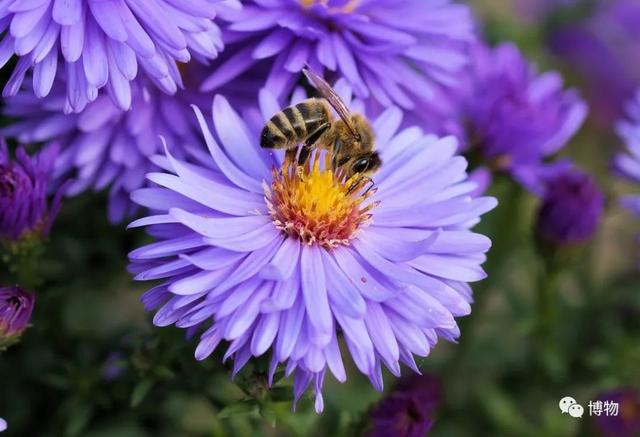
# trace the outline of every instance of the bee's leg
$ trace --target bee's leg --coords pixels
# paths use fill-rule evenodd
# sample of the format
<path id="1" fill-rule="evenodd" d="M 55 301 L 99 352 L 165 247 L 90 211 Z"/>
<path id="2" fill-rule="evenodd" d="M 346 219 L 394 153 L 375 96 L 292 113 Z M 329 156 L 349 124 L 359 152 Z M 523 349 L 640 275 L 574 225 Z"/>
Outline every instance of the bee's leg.
<path id="1" fill-rule="evenodd" d="M 295 162 L 298 151 L 298 147 L 294 147 L 294 148 L 287 149 L 286 152 L 285 157 L 288 162 Z"/>
<path id="2" fill-rule="evenodd" d="M 305 143 L 300 149 L 300 152 L 298 156 L 298 164 L 299 166 L 303 166 L 306 162 L 308 160 L 309 156 L 311 153 L 312 149 L 311 145 Z"/>
<path id="3" fill-rule="evenodd" d="M 334 173 L 335 173 L 338 167 L 338 157 L 339 151 L 341 147 L 341 142 L 339 138 L 334 142 L 333 148 L 332 169 Z"/>
<path id="4" fill-rule="evenodd" d="M 298 165 L 303 165 L 307 160 L 312 150 L 312 147 L 320 138 L 331 126 L 331 124 L 327 122 L 322 125 L 315 131 L 305 140 L 305 144 L 301 147 L 300 153 L 298 157 Z"/>
<path id="5" fill-rule="evenodd" d="M 368 183 L 368 187 L 362 195 L 364 196 L 369 193 L 369 192 L 375 185 L 375 183 L 370 177 L 366 176 L 362 176 L 354 183 L 350 186 L 347 192 L 347 196 L 353 193 L 357 187 L 359 187 L 364 180 Z"/>

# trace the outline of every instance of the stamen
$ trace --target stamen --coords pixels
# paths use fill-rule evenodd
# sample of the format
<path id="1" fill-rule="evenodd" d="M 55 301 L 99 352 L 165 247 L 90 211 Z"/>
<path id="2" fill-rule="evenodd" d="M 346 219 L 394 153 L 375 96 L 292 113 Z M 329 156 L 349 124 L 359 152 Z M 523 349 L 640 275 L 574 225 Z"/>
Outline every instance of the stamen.
<path id="1" fill-rule="evenodd" d="M 289 236 L 297 238 L 307 244 L 317 244 L 328 249 L 343 245 L 349 245 L 359 230 L 370 222 L 372 216 L 370 212 L 378 203 L 365 201 L 376 192 L 370 189 L 371 180 L 357 175 L 347 179 L 343 170 L 333 171 L 331 165 L 332 153 L 314 153 L 303 167 L 287 158 L 280 169 L 273 168 L 273 180 L 271 186 L 265 185 L 265 199 L 274 225 Z"/>

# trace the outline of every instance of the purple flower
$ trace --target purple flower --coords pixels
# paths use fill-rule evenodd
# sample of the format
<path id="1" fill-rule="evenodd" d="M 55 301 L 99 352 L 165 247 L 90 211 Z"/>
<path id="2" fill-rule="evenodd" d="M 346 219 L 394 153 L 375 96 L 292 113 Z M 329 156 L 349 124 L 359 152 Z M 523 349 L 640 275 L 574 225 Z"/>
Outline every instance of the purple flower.
<path id="1" fill-rule="evenodd" d="M 614 166 L 618 174 L 636 183 L 640 183 L 640 89 L 628 105 L 628 118 L 618 123 L 617 131 L 626 144 L 628 152 L 619 154 L 614 158 Z M 622 198 L 622 205 L 640 215 L 640 195 L 627 195 Z"/>
<path id="2" fill-rule="evenodd" d="M 164 172 L 147 175 L 156 186 L 135 191 L 131 197 L 155 213 L 132 223 L 132 227 L 146 226 L 159 241 L 130 252 L 131 270 L 137 280 L 163 280 L 142 297 L 146 310 L 156 310 L 154 325 L 203 330 L 194 356 L 199 360 L 207 358 L 223 339 L 229 343 L 224 359 L 233 358 L 235 375 L 251 357 L 271 352 L 271 377 L 279 363 L 285 363 L 286 375 L 294 374 L 294 393 L 297 401 L 313 380 L 317 411 L 323 411 L 322 385 L 327 368 L 340 381 L 347 380 L 336 335 L 341 331 L 357 368 L 368 377 L 378 391 L 383 389 L 382 365 L 398 376 L 401 361 L 417 371 L 413 355 L 426 356 L 440 337 L 453 341 L 460 334 L 454 317 L 470 314 L 471 283 L 486 277 L 480 266 L 490 245 L 490 239 L 470 231 L 481 215 L 496 206 L 495 198 L 470 198 L 476 185 L 467 181 L 466 160 L 456 155 L 456 139 L 431 137 L 415 127 L 399 131 L 403 113 L 396 108 L 388 109 L 372 122 L 383 164 L 374 178 L 376 188 L 368 189 L 368 182 L 358 177 L 345 180 L 344 171 L 331 172 L 331 152 L 314 152 L 305 167 L 296 169 L 280 149 L 270 153 L 259 147 L 259 134 L 264 122 L 281 109 L 274 96 L 265 91 L 260 94 L 261 113 L 240 117 L 221 95 L 213 99 L 213 134 L 199 110 L 195 109 L 210 153 L 210 168 L 189 164 L 167 153 Z"/>
<path id="3" fill-rule="evenodd" d="M 441 398 L 441 389 L 439 381 L 434 377 L 427 375 L 413 375 L 399 380 L 391 393 L 385 397 L 375 409 L 369 415 L 370 425 L 366 436 L 373 437 L 395 436 L 400 437 L 424 437 L 434 423 L 433 416 Z"/>
<path id="4" fill-rule="evenodd" d="M 6 420 L 5 420 L 2 418 L 0 418 L 0 432 L 6 431 L 7 427 L 8 428 Z"/>
<path id="5" fill-rule="evenodd" d="M 163 136 L 181 157 L 190 146 L 196 148 L 202 143 L 188 105 L 190 103 L 198 103 L 199 96 L 188 89 L 179 91 L 175 96 L 168 96 L 143 81 L 132 84 L 132 110 L 124 112 L 105 95 L 101 95 L 81 113 L 64 114 L 65 104 L 65 88 L 63 82 L 56 82 L 50 95 L 43 99 L 38 99 L 25 90 L 6 102 L 5 115 L 19 119 L 3 130 L 4 135 L 14 137 L 23 144 L 46 142 L 48 147 L 56 145 L 61 149 L 51 174 L 55 181 L 72 178 L 65 191 L 65 195 L 72 196 L 89 189 L 100 190 L 111 185 L 109 215 L 111 221 L 116 222 L 133 213 L 135 207 L 130 202 L 129 193 L 145 184 L 145 173 L 158 168 L 148 159 L 160 150 L 159 136 Z"/>
<path id="6" fill-rule="evenodd" d="M 16 342 L 20 336 L 28 326 L 35 302 L 35 295 L 26 291 L 18 286 L 0 288 L 0 350 Z"/>
<path id="7" fill-rule="evenodd" d="M 599 398 L 603 402 L 618 403 L 618 415 L 607 415 L 603 412 L 600 416 L 596 417 L 596 423 L 603 437 L 632 437 L 640 434 L 640 393 L 637 389 L 631 388 L 623 388 L 602 393 Z"/>
<path id="8" fill-rule="evenodd" d="M 627 98 L 640 84 L 640 4 L 636 0 L 594 1 L 595 6 L 593 14 L 585 20 L 565 26 L 552 34 L 549 43 L 554 54 L 568 66 L 576 71 L 584 83 L 585 96 L 590 106 L 593 120 L 599 123 L 603 128 L 610 129 L 611 125 L 622 116 Z"/>
<path id="9" fill-rule="evenodd" d="M 30 236 L 38 238 L 42 238 L 47 236 L 60 206 L 60 194 L 57 194 L 50 205 L 47 200 L 47 195 L 49 191 L 49 176 L 57 151 L 55 147 L 51 147 L 30 158 L 22 147 L 17 150 L 15 161 L 9 158 L 8 150 L 4 139 L 0 139 L 0 242 L 17 242 Z"/>
<path id="10" fill-rule="evenodd" d="M 286 95 L 299 78 L 302 67 L 308 64 L 316 71 L 331 70 L 336 78 L 345 78 L 359 98 L 371 97 L 384 108 L 393 104 L 420 112 L 424 106 L 437 105 L 441 87 L 454 87 L 457 83 L 456 75 L 468 62 L 467 43 L 476 39 L 469 7 L 446 0 L 387 0 L 369 1 L 347 0 L 254 0 L 245 2 L 244 9 L 226 17 L 231 23 L 223 32 L 225 41 L 229 46 L 212 74 L 202 85 L 203 90 L 212 91 L 247 71 L 267 67 L 265 86 L 279 97 Z"/>
<path id="11" fill-rule="evenodd" d="M 590 176 L 576 169 L 570 169 L 553 176 L 545 182 L 545 192 L 537 219 L 537 228 L 540 235 L 543 239 L 557 245 L 573 245 L 586 242 L 594 235 L 597 230 L 603 214 L 605 197 Z"/>
<path id="12" fill-rule="evenodd" d="M 586 106 L 574 90 L 564 90 L 561 76 L 554 72 L 538 74 L 513 44 L 504 43 L 494 48 L 478 45 L 475 52 L 473 76 L 469 94 L 462 104 L 462 112 L 467 132 L 467 147 L 476 148 L 485 163 L 490 169 L 509 173 L 529 190 L 540 193 L 542 176 L 551 169 L 544 161 L 564 146 L 582 124 L 587 112 Z"/>
<path id="13" fill-rule="evenodd" d="M 64 0 L 7 0 L 0 5 L 0 66 L 4 65 L 15 54 L 20 58 L 4 90 L 3 96 L 15 95 L 19 90 L 26 73 L 33 69 L 33 91 L 37 97 L 48 96 L 59 68 L 63 70 L 61 76 L 66 78 L 65 95 L 68 109 L 79 112 L 89 103 L 97 99 L 101 88 L 105 86 L 115 105 L 125 110 L 130 108 L 133 99 L 130 83 L 139 73 L 139 69 L 166 93 L 173 94 L 182 83 L 176 62 L 185 63 L 193 56 L 202 60 L 215 58 L 223 46 L 220 30 L 212 21 L 218 8 L 225 9 L 240 3 L 235 0 L 226 0 L 220 3 L 216 0 Z"/>

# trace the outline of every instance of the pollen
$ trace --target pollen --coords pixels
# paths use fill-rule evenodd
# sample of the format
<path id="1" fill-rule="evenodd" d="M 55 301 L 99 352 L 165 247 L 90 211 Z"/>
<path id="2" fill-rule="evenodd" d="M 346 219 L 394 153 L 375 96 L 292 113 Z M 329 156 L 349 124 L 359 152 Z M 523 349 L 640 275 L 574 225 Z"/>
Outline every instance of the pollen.
<path id="1" fill-rule="evenodd" d="M 369 224 L 372 218 L 371 210 L 378 204 L 367 200 L 375 193 L 375 189 L 371 189 L 370 180 L 357 175 L 347 179 L 341 170 L 334 172 L 331 166 L 332 155 L 328 153 L 314 153 L 303 167 L 287 159 L 280 169 L 274 168 L 271 187 L 265 183 L 265 199 L 274 225 L 284 233 L 309 245 L 317 244 L 327 249 L 331 249 L 341 245 L 348 245 L 356 237 L 359 230 Z"/>
<path id="2" fill-rule="evenodd" d="M 303 7 L 309 8 L 316 4 L 323 5 L 329 7 L 331 12 L 350 13 L 354 11 L 358 7 L 361 0 L 345 0 L 341 1 L 321 0 L 299 0 Z M 338 5 L 334 4 L 338 2 Z"/>

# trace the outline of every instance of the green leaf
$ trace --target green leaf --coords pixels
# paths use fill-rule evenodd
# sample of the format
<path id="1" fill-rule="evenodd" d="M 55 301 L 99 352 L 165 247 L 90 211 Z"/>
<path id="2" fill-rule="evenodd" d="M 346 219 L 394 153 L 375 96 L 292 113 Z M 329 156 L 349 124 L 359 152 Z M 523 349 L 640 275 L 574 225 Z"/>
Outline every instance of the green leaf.
<path id="1" fill-rule="evenodd" d="M 248 415 L 257 415 L 258 411 L 258 405 L 252 400 L 246 400 L 228 406 L 222 409 L 217 415 L 219 419 L 230 418 L 230 417 Z"/>
<path id="2" fill-rule="evenodd" d="M 131 399 L 130 403 L 132 408 L 139 406 L 144 399 L 152 388 L 155 382 L 149 379 L 145 379 L 138 383 L 132 392 Z"/>

